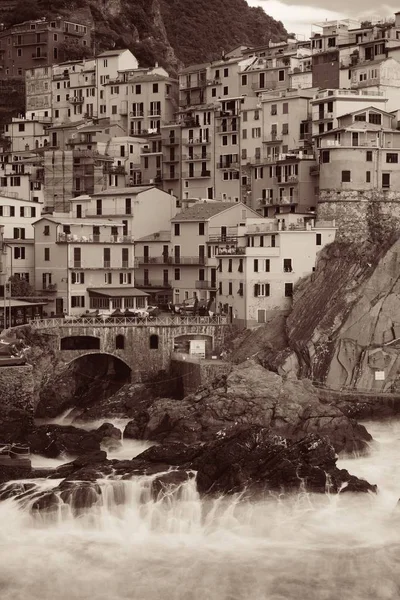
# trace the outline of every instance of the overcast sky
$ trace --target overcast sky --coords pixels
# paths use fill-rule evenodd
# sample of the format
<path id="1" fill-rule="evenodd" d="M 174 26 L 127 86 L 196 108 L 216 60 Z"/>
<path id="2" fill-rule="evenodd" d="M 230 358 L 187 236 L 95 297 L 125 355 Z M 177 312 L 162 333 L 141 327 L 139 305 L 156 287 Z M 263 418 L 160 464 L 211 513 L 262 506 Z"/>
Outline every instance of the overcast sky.
<path id="1" fill-rule="evenodd" d="M 381 19 L 393 16 L 395 11 L 399 10 L 398 6 L 385 4 L 380 5 L 374 0 L 354 0 L 350 3 L 349 0 L 338 0 L 334 3 L 330 0 L 305 0 L 288 0 L 284 1 L 280 0 L 246 0 L 250 6 L 261 6 L 271 16 L 278 20 L 282 21 L 288 31 L 303 35 L 309 37 L 311 30 L 311 24 L 322 21 L 343 18 L 354 18 L 352 19 L 372 17 L 374 19 Z M 318 33 L 319 29 L 314 27 L 313 30 Z M 334 6 L 334 10 L 330 9 Z M 377 13 L 377 5 L 379 8 Z"/>

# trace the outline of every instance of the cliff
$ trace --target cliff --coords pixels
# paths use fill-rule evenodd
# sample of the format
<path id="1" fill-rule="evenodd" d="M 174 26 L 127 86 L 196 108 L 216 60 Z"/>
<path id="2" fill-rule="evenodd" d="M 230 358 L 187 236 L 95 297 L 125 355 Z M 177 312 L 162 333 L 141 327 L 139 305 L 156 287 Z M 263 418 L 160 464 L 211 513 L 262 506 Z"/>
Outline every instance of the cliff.
<path id="1" fill-rule="evenodd" d="M 325 248 L 320 254 L 315 273 L 298 284 L 294 297 L 293 309 L 287 320 L 287 333 L 291 355 L 287 351 L 282 353 L 281 370 L 292 370 L 296 364 L 297 373 L 334 389 L 347 389 L 377 391 L 400 391 L 400 292 L 400 242 L 398 235 L 383 237 L 379 243 L 366 243 L 362 244 L 337 242 Z"/>
<path id="2" fill-rule="evenodd" d="M 0 0 L 0 18 L 7 26 L 33 18 L 63 16 L 81 20 L 94 27 L 95 47 L 96 52 L 113 47 L 119 48 L 128 47 L 138 59 L 141 66 L 153 65 L 156 61 L 173 71 L 184 65 L 209 61 L 220 57 L 223 50 L 227 51 L 239 44 L 256 45 L 267 43 L 269 39 L 277 41 L 286 38 L 287 33 L 282 23 L 274 20 L 261 9 L 249 7 L 245 0 L 192 0 L 33 0 L 27 3 L 22 0 Z"/>

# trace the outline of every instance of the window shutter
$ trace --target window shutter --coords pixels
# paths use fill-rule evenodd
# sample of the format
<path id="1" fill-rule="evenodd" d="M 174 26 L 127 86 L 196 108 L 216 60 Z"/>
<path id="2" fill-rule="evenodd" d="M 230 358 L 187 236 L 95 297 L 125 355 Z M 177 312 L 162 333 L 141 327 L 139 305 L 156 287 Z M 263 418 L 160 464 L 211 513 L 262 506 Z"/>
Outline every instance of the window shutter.
<path id="1" fill-rule="evenodd" d="M 71 280 L 72 284 L 75 284 L 76 282 L 76 273 L 74 272 L 72 272 L 71 276 Z"/>
<path id="2" fill-rule="evenodd" d="M 259 295 L 259 284 L 255 284 L 254 287 L 254 297 L 258 297 Z"/>
<path id="3" fill-rule="evenodd" d="M 84 272 L 81 272 L 80 277 L 81 275 L 81 284 L 84 284 L 85 282 L 85 276 Z"/>
<path id="4" fill-rule="evenodd" d="M 120 284 L 123 284 L 123 273 L 120 273 L 119 276 Z"/>

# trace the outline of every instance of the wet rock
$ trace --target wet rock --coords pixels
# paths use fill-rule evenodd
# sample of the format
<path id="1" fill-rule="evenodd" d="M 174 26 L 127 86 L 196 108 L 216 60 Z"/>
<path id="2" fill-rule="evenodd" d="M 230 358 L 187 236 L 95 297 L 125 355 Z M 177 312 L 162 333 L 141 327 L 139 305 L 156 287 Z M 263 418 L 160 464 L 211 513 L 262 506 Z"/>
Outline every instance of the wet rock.
<path id="1" fill-rule="evenodd" d="M 181 470 L 175 470 L 161 475 L 153 480 L 151 486 L 151 492 L 154 499 L 157 500 L 161 497 L 174 493 L 175 498 L 177 499 L 181 498 L 179 492 L 182 485 L 195 476 L 195 474 L 193 473 Z"/>

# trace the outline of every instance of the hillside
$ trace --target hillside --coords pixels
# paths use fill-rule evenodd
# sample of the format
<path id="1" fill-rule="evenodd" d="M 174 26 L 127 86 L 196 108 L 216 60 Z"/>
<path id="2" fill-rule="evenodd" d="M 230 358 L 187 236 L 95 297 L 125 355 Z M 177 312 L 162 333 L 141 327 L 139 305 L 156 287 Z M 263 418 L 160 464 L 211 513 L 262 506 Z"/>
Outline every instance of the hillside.
<path id="1" fill-rule="evenodd" d="M 238 44 L 259 45 L 266 43 L 269 39 L 278 40 L 286 38 L 286 31 L 282 23 L 274 20 L 260 8 L 250 8 L 244 0 L 32 0 L 28 3 L 24 0 L 0 0 L 0 19 L 6 26 L 34 18 L 49 17 L 60 15 L 82 20 L 94 26 L 96 52 L 112 47 L 127 47 L 134 52 L 142 66 L 148 66 L 157 62 L 175 71 L 182 65 L 205 62 L 220 57 L 223 50 L 227 51 Z"/>

